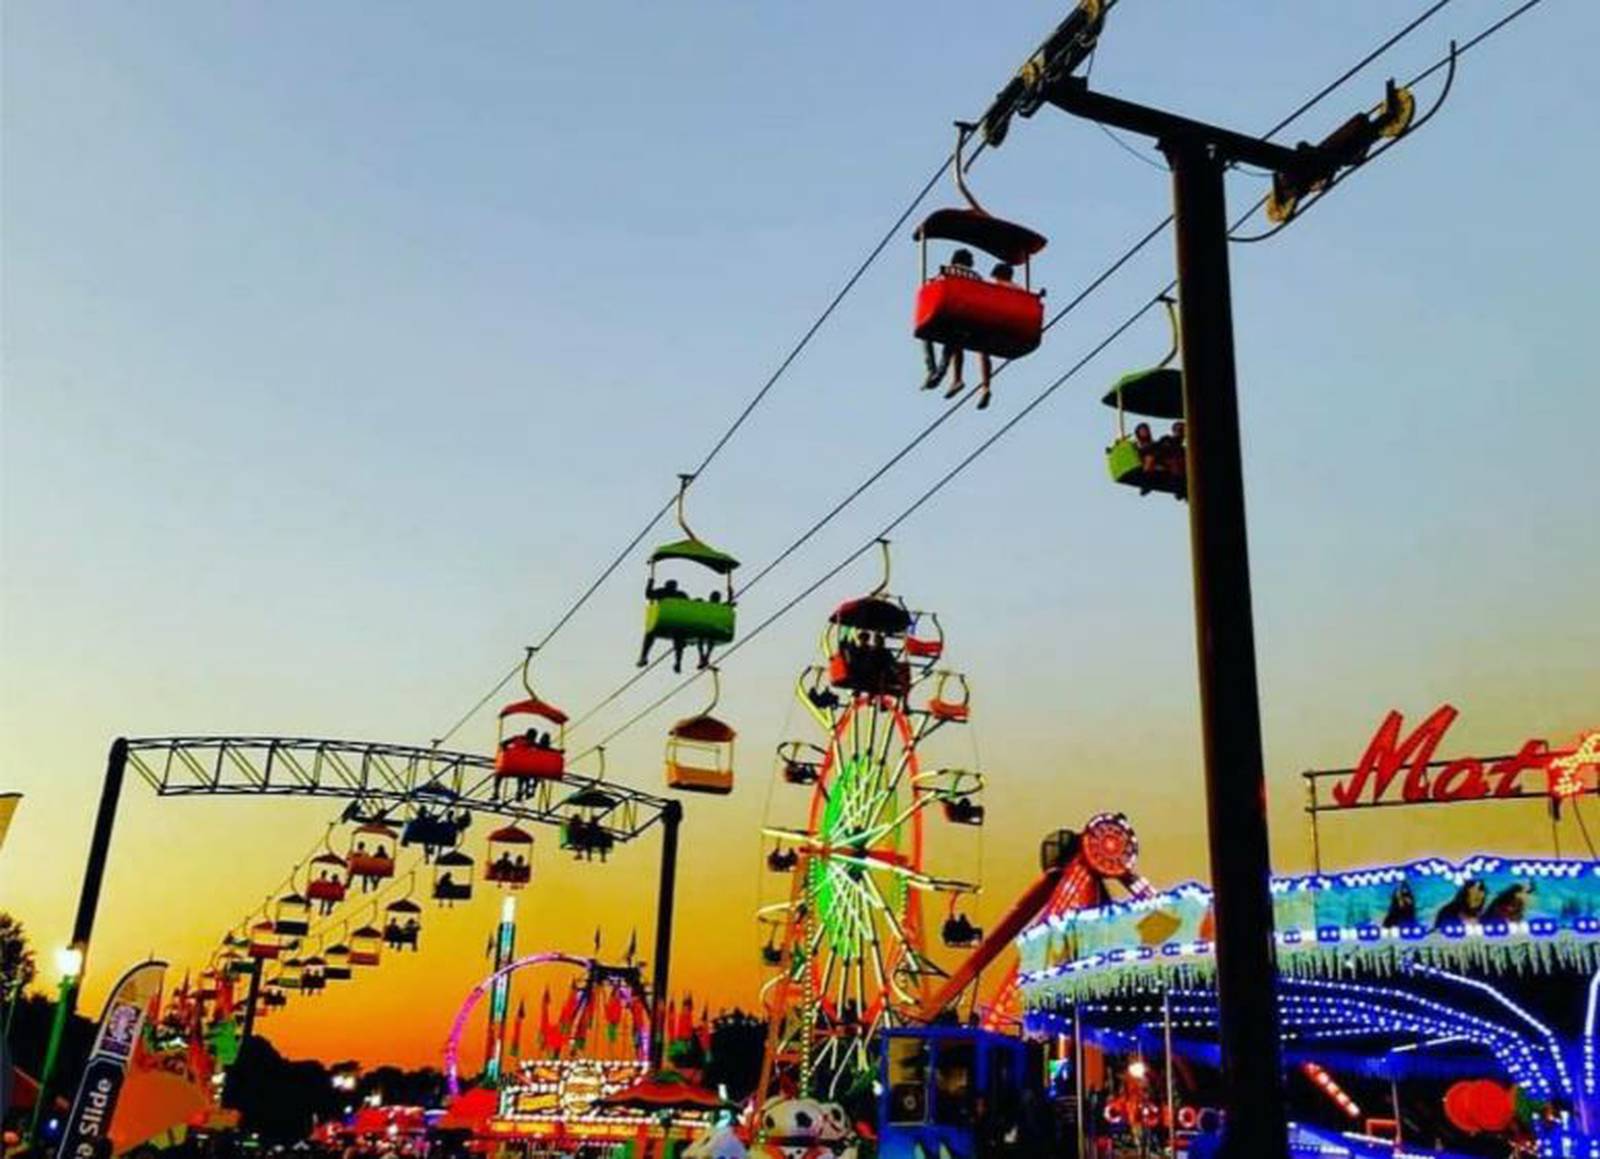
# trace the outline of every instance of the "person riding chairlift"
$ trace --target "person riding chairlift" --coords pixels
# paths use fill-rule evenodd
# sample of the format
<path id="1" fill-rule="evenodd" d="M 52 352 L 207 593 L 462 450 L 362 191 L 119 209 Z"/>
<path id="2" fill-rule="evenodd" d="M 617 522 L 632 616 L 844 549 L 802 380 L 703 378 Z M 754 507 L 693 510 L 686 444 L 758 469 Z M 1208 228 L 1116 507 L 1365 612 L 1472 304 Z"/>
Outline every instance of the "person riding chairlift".
<path id="1" fill-rule="evenodd" d="M 1155 444 L 1156 468 L 1178 476 L 1184 475 L 1186 466 L 1185 445 L 1185 424 L 1181 419 L 1173 423 L 1170 433 L 1161 437 Z"/>
<path id="2" fill-rule="evenodd" d="M 706 669 L 710 663 L 712 651 L 715 644 L 713 640 L 703 639 L 696 642 L 698 669 Z M 720 604 L 722 600 L 722 594 L 720 590 L 711 590 L 708 599 L 711 604 Z"/>
<path id="3" fill-rule="evenodd" d="M 924 351 L 928 374 L 922 389 L 932 389 L 940 383 L 948 370 L 953 371 L 952 383 L 945 393 L 946 399 L 956 397 L 966 388 L 963 380 L 964 350 L 953 344 L 946 344 L 942 360 L 936 359 L 932 342 L 924 341 Z M 962 248 L 953 252 L 950 263 L 941 268 L 941 275 L 979 279 L 973 267 L 973 256 L 969 250 Z M 981 350 L 978 355 L 980 373 L 979 396 L 976 409 L 987 409 L 991 400 L 992 363 L 988 353 Z M 1011 264 L 1002 262 L 995 265 L 991 273 L 992 280 L 997 284 L 1009 286 L 1014 284 L 1015 271 Z"/>
<path id="4" fill-rule="evenodd" d="M 682 598 L 686 596 L 675 579 L 668 578 L 659 587 L 647 579 L 646 590 L 646 599 L 650 601 L 672 598 Z M 683 656 L 688 641 L 681 637 L 673 637 L 672 642 L 674 660 L 673 669 L 675 673 L 681 673 Z M 655 638 L 654 633 L 646 633 L 637 666 L 642 668 L 648 665 L 649 657 Z M 701 653 L 708 658 L 702 660 L 700 666 L 705 667 L 708 662 L 709 649 L 702 648 Z"/>

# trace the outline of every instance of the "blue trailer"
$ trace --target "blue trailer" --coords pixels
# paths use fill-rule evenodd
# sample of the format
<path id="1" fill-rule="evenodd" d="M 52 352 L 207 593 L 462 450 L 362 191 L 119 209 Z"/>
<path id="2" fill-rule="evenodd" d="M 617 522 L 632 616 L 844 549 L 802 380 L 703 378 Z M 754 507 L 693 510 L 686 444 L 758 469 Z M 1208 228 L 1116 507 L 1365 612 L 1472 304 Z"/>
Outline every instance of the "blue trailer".
<path id="1" fill-rule="evenodd" d="M 880 1159 L 938 1159 L 942 1150 L 954 1159 L 964 1159 L 994 1153 L 1002 1140 L 1022 1130 L 1023 1086 L 1027 1082 L 1025 1045 L 1017 1038 L 972 1027 L 932 1026 L 887 1030 L 883 1036 L 878 1117 Z"/>

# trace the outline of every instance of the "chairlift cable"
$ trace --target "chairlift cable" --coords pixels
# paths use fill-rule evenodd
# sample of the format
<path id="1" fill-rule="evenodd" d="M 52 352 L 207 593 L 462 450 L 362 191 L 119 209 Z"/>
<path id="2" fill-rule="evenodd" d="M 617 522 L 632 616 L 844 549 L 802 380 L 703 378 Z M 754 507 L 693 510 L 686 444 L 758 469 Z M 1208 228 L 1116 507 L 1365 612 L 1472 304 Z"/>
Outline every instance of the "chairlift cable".
<path id="1" fill-rule="evenodd" d="M 947 472 L 873 538 L 855 550 L 720 653 L 724 661 L 857 560 L 912 515 L 1152 309 L 1177 290 L 1174 278 L 1013 416 Z M 1368 55 L 1273 128 L 1266 136 L 1274 135 L 1307 112 L 1450 1 L 1439 0 Z M 1164 230 L 1172 221 L 1170 214 L 1148 232 L 1046 323 L 1046 328 L 1058 322 Z M 1543 0 L 1529 0 L 1466 42 L 1416 77 L 1414 84 L 1432 75 L 1466 50 L 1489 37 Z M 653 700 L 597 743 L 607 744 L 642 721 L 698 679 L 698 671 Z M 965 403 L 971 395 L 964 395 L 914 439 L 912 446 L 926 438 L 933 428 Z M 852 502 L 864 486 L 804 534 L 806 540 Z M 1267 202 L 1265 194 L 1233 222 L 1229 230 L 1237 230 Z M 776 560 L 751 580 L 751 584 L 776 566 Z M 610 703 L 620 690 L 601 703 Z M 1007 362 L 996 368 L 996 373 L 1011 363 Z M 903 452 L 884 468 L 903 457 Z M 627 684 L 637 681 L 638 673 Z"/>
<path id="2" fill-rule="evenodd" d="M 965 398 L 947 407 L 908 442 L 811 525 L 737 590 L 740 597 L 807 543 L 928 438 L 961 408 Z M 1165 231 L 1172 221 L 1170 213 L 1146 232 L 1046 320 L 1041 332 L 1049 332 Z M 1267 132 L 1269 138 L 1301 117 L 1452 0 L 1436 0 L 1435 4 L 1382 43 Z M 574 720 L 573 728 L 580 726 L 639 683 L 665 658 L 665 654 L 636 672 Z M 955 160 L 952 156 L 924 189 L 919 202 Z M 1014 360 L 1003 360 L 990 377 L 998 377 Z M 968 166 L 983 152 L 983 141 L 968 160 Z M 915 203 L 900 218 L 902 224 L 915 208 Z"/>
<path id="3" fill-rule="evenodd" d="M 688 476 L 697 479 L 717 457 L 767 396 L 903 227 L 907 221 L 949 170 L 952 160 L 947 156 L 918 191 L 742 409 Z M 541 649 L 548 645 L 626 560 L 677 502 L 677 495 L 662 506 L 582 593 L 535 646 Z M 432 743 L 436 746 L 445 743 L 500 694 L 520 670 L 520 663 L 504 675 Z"/>

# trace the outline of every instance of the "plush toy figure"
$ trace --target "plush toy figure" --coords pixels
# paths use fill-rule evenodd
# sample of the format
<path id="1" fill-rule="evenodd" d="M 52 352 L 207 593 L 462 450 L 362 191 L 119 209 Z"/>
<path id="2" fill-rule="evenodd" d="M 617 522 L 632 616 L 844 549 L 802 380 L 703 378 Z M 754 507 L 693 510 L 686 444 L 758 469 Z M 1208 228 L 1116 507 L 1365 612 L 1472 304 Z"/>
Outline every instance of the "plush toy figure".
<path id="1" fill-rule="evenodd" d="M 778 1097 L 770 1100 L 762 1110 L 759 1129 L 764 1139 L 763 1159 L 822 1159 L 830 1153 L 821 1144 L 821 1132 L 825 1117 L 822 1105 L 810 1099 Z"/>
<path id="2" fill-rule="evenodd" d="M 683 1152 L 682 1159 L 747 1159 L 748 1151 L 731 1126 L 722 1125 L 713 1128 L 699 1138 Z"/>

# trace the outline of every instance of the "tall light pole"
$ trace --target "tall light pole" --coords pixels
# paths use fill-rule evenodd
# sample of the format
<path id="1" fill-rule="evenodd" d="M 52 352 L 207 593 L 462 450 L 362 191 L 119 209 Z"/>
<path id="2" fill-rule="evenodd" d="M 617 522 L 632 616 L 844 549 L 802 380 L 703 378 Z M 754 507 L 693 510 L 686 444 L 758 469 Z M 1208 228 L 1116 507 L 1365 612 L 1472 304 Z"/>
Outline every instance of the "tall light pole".
<path id="1" fill-rule="evenodd" d="M 58 1060 L 66 1025 L 73 1008 L 77 984 L 82 971 L 84 957 L 81 949 L 75 945 L 61 948 L 56 955 L 56 963 L 61 977 L 46 1051 L 39 1075 L 36 1101 L 24 1141 L 30 1146 L 36 1144 L 41 1124 L 50 1104 L 51 1094 L 50 1086 Z"/>

